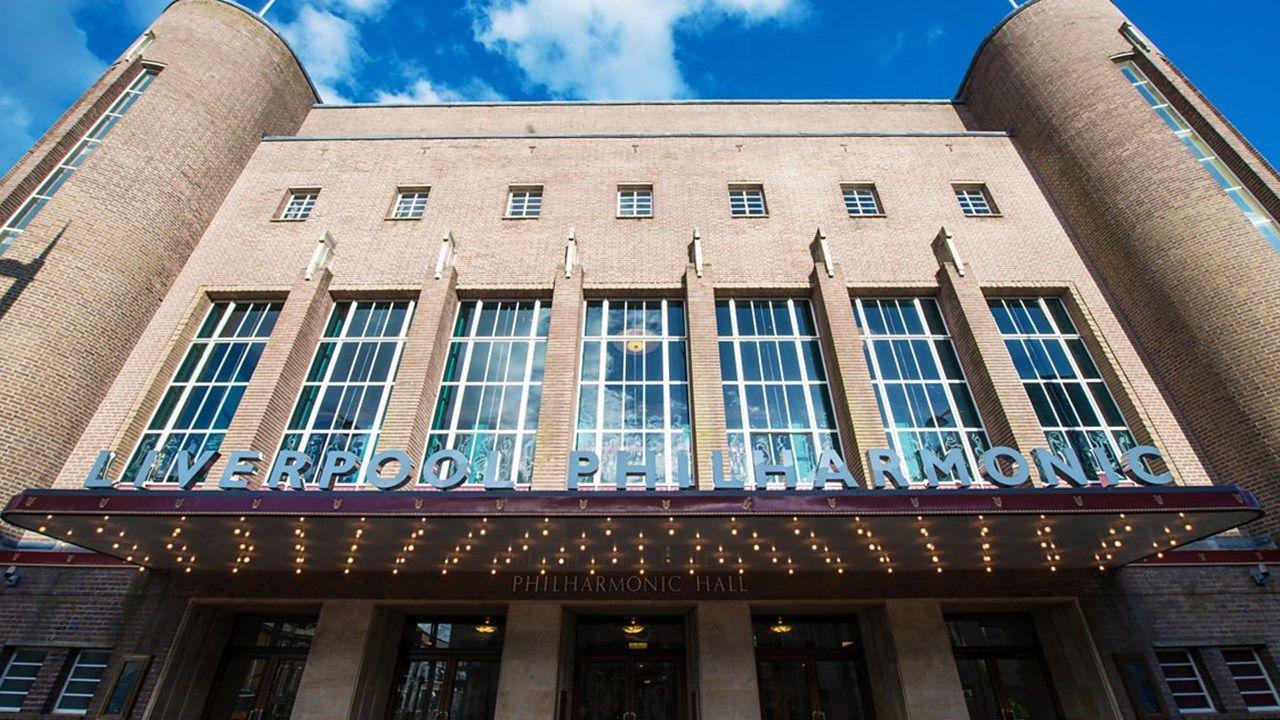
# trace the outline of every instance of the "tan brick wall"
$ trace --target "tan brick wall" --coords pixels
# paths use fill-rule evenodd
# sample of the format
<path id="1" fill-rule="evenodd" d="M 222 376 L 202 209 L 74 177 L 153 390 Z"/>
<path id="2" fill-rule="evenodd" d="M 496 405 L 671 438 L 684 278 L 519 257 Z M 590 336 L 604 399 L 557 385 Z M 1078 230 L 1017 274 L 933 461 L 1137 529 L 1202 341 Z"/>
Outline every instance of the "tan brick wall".
<path id="1" fill-rule="evenodd" d="M 306 136 L 335 136 L 382 137 L 469 135 L 610 134 L 636 132 L 687 133 L 759 133 L 782 132 L 852 133 L 883 132 L 954 132 L 966 129 L 957 108 L 947 102 L 787 102 L 692 102 L 668 103 L 534 103 L 385 107 L 317 107 L 308 117 L 298 134 Z"/>
<path id="2" fill-rule="evenodd" d="M 577 392 L 578 317 L 582 296 L 686 295 L 689 305 L 691 338 L 694 412 L 712 425 L 695 429 L 702 453 L 723 443 L 719 384 L 699 381 L 714 367 L 714 298 L 738 295 L 811 295 L 814 291 L 812 241 L 817 226 L 825 232 L 842 276 L 831 295 L 902 293 L 939 293 L 938 263 L 930 244 L 942 224 L 952 229 L 975 288 L 1076 288 L 1109 346 L 1170 452 L 1190 458 L 1178 464 L 1182 482 L 1205 482 L 1206 476 L 1084 262 L 1009 137 L 970 137 L 734 138 L 539 139 L 534 142 L 494 139 L 263 142 L 216 217 L 66 468 L 62 484 L 78 484 L 95 451 L 118 438 L 116 406 L 135 404 L 146 391 L 150 371 L 194 295 L 210 287 L 280 289 L 294 283 L 323 232 L 330 231 L 338 243 L 330 291 L 347 296 L 375 293 L 426 293 L 442 234 L 454 233 L 457 293 L 464 297 L 569 293 L 563 275 L 564 245 L 571 229 L 578 241 L 580 268 L 572 301 L 555 303 L 551 346 L 539 433 L 538 487 L 561 487 Z M 437 332 L 432 359 L 405 363 L 392 396 L 394 422 L 387 431 L 417 454 L 421 428 L 406 425 L 408 413 L 427 423 L 442 355 L 438 325 L 453 316 L 420 302 L 413 334 Z M 887 217 L 852 219 L 844 214 L 838 183 L 859 178 L 876 181 Z M 964 218 L 951 192 L 951 181 L 985 180 L 1004 213 L 998 218 Z M 728 215 L 727 185 L 740 180 L 764 182 L 770 213 L 767 218 L 735 219 Z M 650 181 L 655 186 L 655 218 L 641 220 L 615 218 L 616 186 L 631 181 Z M 507 186 L 526 182 L 544 183 L 544 212 L 537 220 L 502 219 Z M 397 185 L 431 185 L 426 215 L 418 221 L 387 221 L 386 208 Z M 305 186 L 321 187 L 318 205 L 306 223 L 273 222 L 271 218 L 286 189 Z M 860 412 L 875 419 L 861 431 L 873 445 L 880 435 L 859 350 L 842 377 L 847 388 L 864 388 Z M 701 284 L 686 285 L 693 230 L 701 233 L 707 272 Z M 274 369 L 263 364 L 253 385 L 272 386 Z M 979 322 L 993 324 L 983 302 L 971 307 Z M 288 333 L 291 321 L 282 317 L 275 334 Z M 291 407 L 297 388 L 280 392 Z M 314 340 L 297 352 L 309 360 Z"/>
<path id="3" fill-rule="evenodd" d="M 0 260 L 0 374 L 6 381 L 0 400 L 0 492 L 7 495 L 26 487 L 50 484 L 97 408 L 264 132 L 287 133 L 296 129 L 313 98 L 290 52 L 258 19 L 241 9 L 213 0 L 180 0 L 153 25 L 156 38 L 142 59 L 165 65 L 158 78 Z M 0 185 L 0 207 L 14 207 L 12 196 L 35 182 L 28 176 L 47 167 L 50 156 L 69 144 L 68 133 L 84 130 L 93 112 L 111 99 L 107 91 L 124 80 L 121 66 L 113 66 Z M 190 286 L 172 295 L 171 314 L 149 346 L 152 359 L 159 361 L 180 316 L 186 317 L 195 294 Z M 111 418 L 109 435 L 115 437 L 134 412 L 137 395 L 104 411 Z M 137 377 L 140 388 L 157 369 L 156 362 Z"/>
<path id="4" fill-rule="evenodd" d="M 980 129 L 1015 128 L 1018 147 L 1069 227 L 1074 241 L 1124 322 L 1118 329 L 1110 319 L 1099 317 L 1099 333 L 1109 341 L 1129 332 L 1159 384 L 1153 387 L 1142 377 L 1131 385 L 1135 399 L 1161 437 L 1171 404 L 1193 439 L 1198 455 L 1179 441 L 1164 446 L 1177 466 L 1206 464 L 1216 481 L 1241 484 L 1272 509 L 1280 502 L 1280 394 L 1280 297 L 1280 256 L 1251 225 L 1117 69 L 1113 56 L 1136 52 L 1147 73 L 1271 211 L 1277 212 L 1279 183 L 1273 171 L 1154 47 L 1149 55 L 1118 32 L 1125 18 L 1106 0 L 1042 0 L 1022 10 L 996 32 L 978 56 L 962 96 Z M 1080 285 L 1080 297 L 1093 316 L 1100 307 L 1092 283 Z M 1127 377 L 1133 367 L 1128 348 L 1118 348 L 1115 360 Z M 1280 529 L 1280 515 L 1259 522 L 1260 529 Z"/>

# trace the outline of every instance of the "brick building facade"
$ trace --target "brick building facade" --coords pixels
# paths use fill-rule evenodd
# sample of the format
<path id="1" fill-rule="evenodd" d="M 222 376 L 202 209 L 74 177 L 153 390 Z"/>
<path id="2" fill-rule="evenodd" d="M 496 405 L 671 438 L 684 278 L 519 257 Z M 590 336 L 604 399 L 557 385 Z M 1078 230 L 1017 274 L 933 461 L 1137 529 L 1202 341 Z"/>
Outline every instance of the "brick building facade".
<path id="1" fill-rule="evenodd" d="M 0 591 L 0 717 L 517 719 L 874 718 L 884 720 L 1280 717 L 1280 608 L 1266 562 L 1274 562 L 1278 414 L 1275 410 L 1276 173 L 1108 1 L 1034 0 L 1009 16 L 980 47 L 955 101 L 543 103 L 323 106 L 288 46 L 255 15 L 222 0 L 178 0 L 1 182 L 0 360 L 10 384 L 0 410 L 12 430 L 0 443 L 8 585 Z M 400 469 L 407 477 L 392 493 L 373 486 Z M 439 487 L 465 464 L 470 475 L 457 490 Z"/>

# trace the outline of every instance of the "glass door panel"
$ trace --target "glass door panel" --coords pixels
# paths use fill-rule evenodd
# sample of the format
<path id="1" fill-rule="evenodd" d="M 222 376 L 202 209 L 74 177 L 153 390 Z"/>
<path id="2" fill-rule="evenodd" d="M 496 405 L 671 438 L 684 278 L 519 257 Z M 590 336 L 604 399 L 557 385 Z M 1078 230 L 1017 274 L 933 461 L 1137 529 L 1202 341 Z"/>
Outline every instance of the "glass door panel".
<path id="1" fill-rule="evenodd" d="M 813 661 L 814 675 L 817 685 L 818 705 L 822 714 L 817 720 L 870 720 L 870 714 L 864 706 L 859 688 L 860 682 L 858 667 L 852 660 L 820 660 Z"/>
<path id="2" fill-rule="evenodd" d="M 810 703 L 810 694 L 807 664 L 802 661 L 759 661 L 759 680 L 762 703 L 762 720 L 811 720 L 812 710 Z"/>
<path id="3" fill-rule="evenodd" d="M 261 717 L 265 720 L 286 720 L 290 717 L 305 663 L 305 659 L 289 658 L 273 659 L 269 685 L 266 690 L 264 705 Z"/>
<path id="4" fill-rule="evenodd" d="M 212 696 L 208 716 L 209 720 L 253 720 L 251 713 L 257 709 L 264 671 L 268 662 L 268 658 L 230 658 L 224 668 L 222 680 Z"/>
<path id="5" fill-rule="evenodd" d="M 970 720 L 1057 720 L 1061 718 L 1033 623 L 1027 614 L 970 614 L 949 616 L 947 621 Z"/>
<path id="6" fill-rule="evenodd" d="M 499 670 L 499 662 L 486 660 L 458 660 L 453 672 L 449 720 L 488 720 L 493 717 Z"/>
<path id="7" fill-rule="evenodd" d="M 999 709 L 999 704 L 995 694 L 995 686 L 988 674 L 985 660 L 957 659 L 957 666 L 970 720 L 1002 720 Z"/>
<path id="8" fill-rule="evenodd" d="M 862 647 L 855 616 L 786 618 L 778 616 L 761 616 L 753 619 L 762 720 L 873 720 Z"/>
<path id="9" fill-rule="evenodd" d="M 579 662 L 577 670 L 578 686 L 576 720 L 630 720 L 622 716 L 628 711 L 628 688 L 629 662 L 625 660 L 599 660 Z"/>
<path id="10" fill-rule="evenodd" d="M 436 711 L 440 709 L 443 695 L 446 663 L 442 661 L 419 661 L 410 663 L 401 690 L 393 699 L 393 706 L 391 716 L 392 720 L 418 720 L 434 718 Z"/>
<path id="11" fill-rule="evenodd" d="M 632 674 L 633 712 L 630 720 L 674 720 L 682 714 L 678 712 L 679 694 L 679 679 L 675 661 L 667 660 L 633 660 Z"/>
<path id="12" fill-rule="evenodd" d="M 988 661 L 1003 697 L 1003 707 L 1006 717 L 1001 720 L 1056 720 L 1058 716 L 1048 684 L 1044 667 L 1038 658 L 999 658 Z"/>

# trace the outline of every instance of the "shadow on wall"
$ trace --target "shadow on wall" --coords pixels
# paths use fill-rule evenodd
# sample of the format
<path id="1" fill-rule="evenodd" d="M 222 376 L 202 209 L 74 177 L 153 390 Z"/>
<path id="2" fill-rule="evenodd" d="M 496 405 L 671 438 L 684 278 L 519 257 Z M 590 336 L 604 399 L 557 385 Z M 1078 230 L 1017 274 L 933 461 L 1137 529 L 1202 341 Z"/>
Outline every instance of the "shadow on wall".
<path id="1" fill-rule="evenodd" d="M 0 298 L 0 320 L 5 316 L 41 269 L 54 247 L 65 233 L 70 224 L 68 221 L 52 238 L 38 256 L 28 262 L 19 262 L 12 259 L 0 258 L 0 278 L 12 278 L 13 282 L 5 293 Z"/>

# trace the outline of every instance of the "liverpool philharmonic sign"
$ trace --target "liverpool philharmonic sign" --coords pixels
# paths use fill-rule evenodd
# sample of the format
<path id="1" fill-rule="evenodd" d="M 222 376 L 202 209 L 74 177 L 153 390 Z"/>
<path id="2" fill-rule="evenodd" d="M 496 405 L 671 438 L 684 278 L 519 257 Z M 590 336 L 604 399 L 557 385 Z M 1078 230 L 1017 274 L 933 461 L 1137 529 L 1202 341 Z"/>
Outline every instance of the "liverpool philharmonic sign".
<path id="1" fill-rule="evenodd" d="M 317 468 L 304 452 L 282 449 L 269 464 L 258 451 L 232 451 L 214 485 L 220 490 L 243 490 L 265 470 L 265 488 L 284 490 L 332 490 L 338 482 L 362 481 L 366 487 L 387 491 L 399 490 L 415 479 L 415 462 L 402 450 L 386 450 L 375 453 L 363 467 L 359 455 L 345 451 L 329 451 Z M 1030 485 L 1030 469 L 1034 461 L 1045 487 L 1102 485 L 1109 488 L 1127 477 L 1142 485 L 1157 486 L 1172 484 L 1172 474 L 1151 468 L 1162 459 L 1156 447 L 1138 445 L 1127 451 L 1122 468 L 1117 468 L 1106 454 L 1094 448 L 1093 458 L 1100 472 L 1094 472 L 1068 447 L 1061 455 L 1044 448 L 1033 449 L 1031 460 L 1015 449 L 996 445 L 977 458 L 984 479 L 997 487 L 1016 488 Z M 613 478 L 602 477 L 600 457 L 593 451 L 572 451 L 569 456 L 566 478 L 566 489 L 643 489 L 667 491 L 695 488 L 686 453 L 678 453 L 675 480 L 659 483 L 659 456 L 618 453 Z M 942 482 L 968 488 L 973 480 L 966 456 L 958 447 L 941 456 L 923 448 L 920 459 L 925 481 L 911 484 L 903 471 L 900 457 L 891 450 L 868 450 L 869 489 L 939 487 Z M 811 476 L 801 477 L 790 457 L 774 465 L 757 452 L 753 469 L 754 486 L 759 490 L 853 490 L 861 488 L 838 453 L 829 449 L 822 453 Z M 491 454 L 483 477 L 469 479 L 469 460 L 458 450 L 442 450 L 426 458 L 418 479 L 422 486 L 448 491 L 466 485 L 469 489 L 514 490 L 512 483 L 497 479 L 498 458 Z M 214 450 L 194 455 L 179 452 L 172 473 L 180 489 L 191 490 L 211 482 L 207 472 L 222 456 Z M 118 484 L 108 476 L 116 454 L 105 450 L 99 453 L 83 485 L 89 489 L 107 489 Z M 723 452 L 710 452 L 714 490 L 745 490 L 742 479 L 725 476 Z M 144 488 L 152 481 L 159 455 L 153 450 L 142 459 L 133 487 Z"/>

